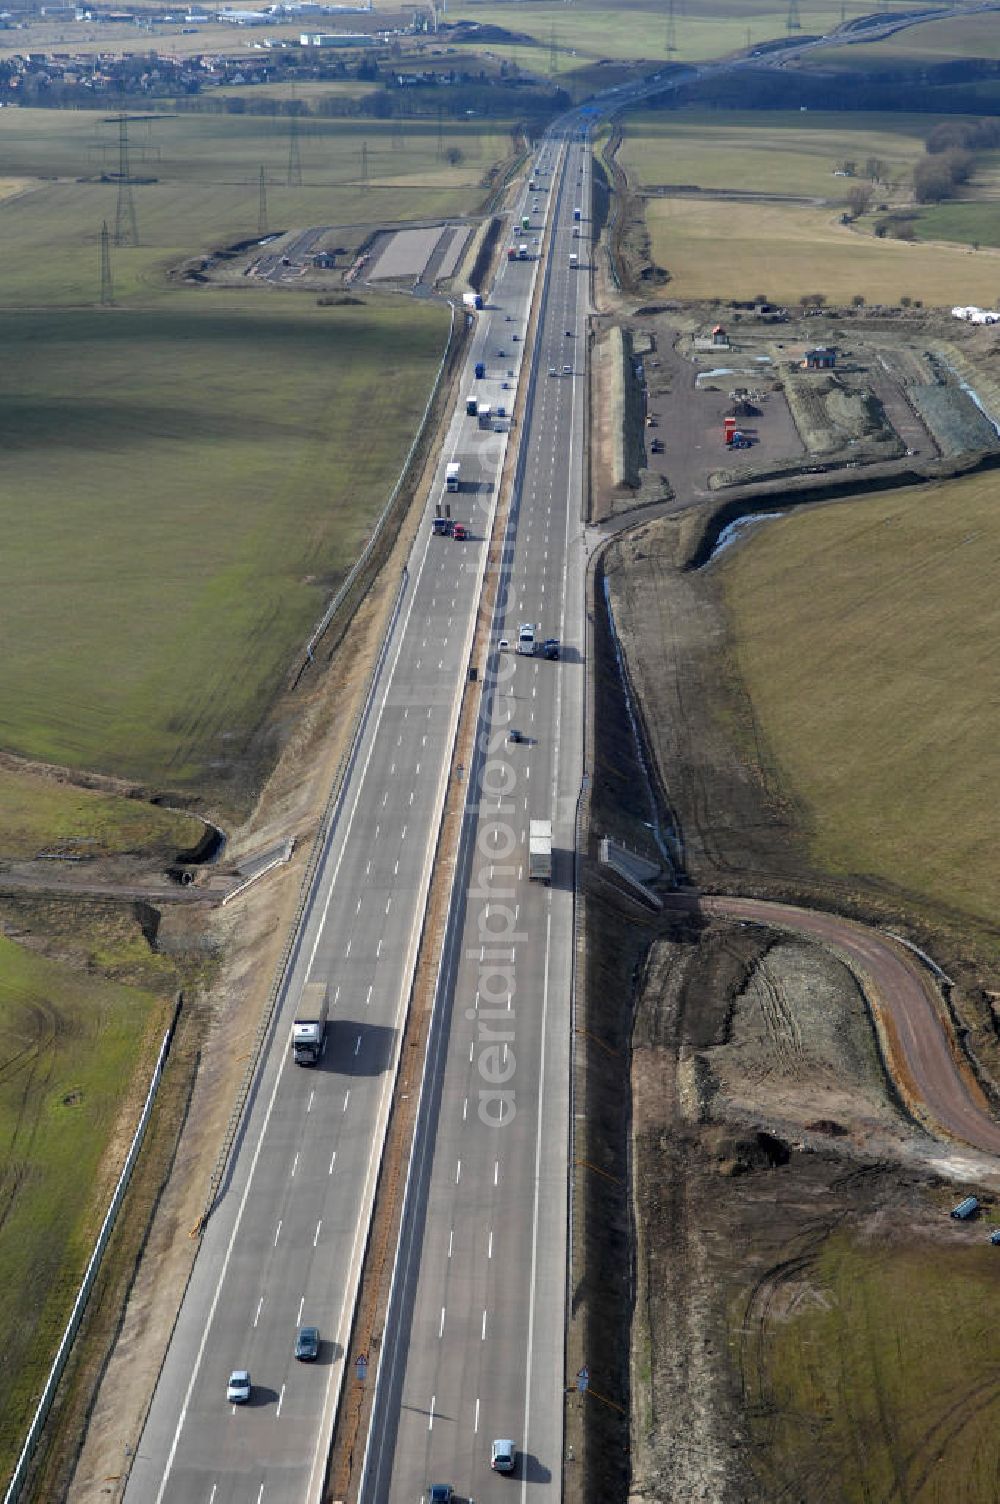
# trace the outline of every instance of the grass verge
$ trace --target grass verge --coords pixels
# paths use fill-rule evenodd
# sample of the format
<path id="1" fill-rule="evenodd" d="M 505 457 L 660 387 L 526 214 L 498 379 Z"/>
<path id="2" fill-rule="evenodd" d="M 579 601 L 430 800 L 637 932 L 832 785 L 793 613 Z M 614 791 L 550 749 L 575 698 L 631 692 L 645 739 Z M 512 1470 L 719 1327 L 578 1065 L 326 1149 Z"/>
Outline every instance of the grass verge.
<path id="1" fill-rule="evenodd" d="M 0 1342 L 4 1355 L 0 1413 L 0 1473 L 10 1471 L 69 1310 L 120 1161 L 114 1141 L 123 1104 L 122 1083 L 135 1080 L 165 1011 L 150 992 L 85 976 L 0 937 L 0 1113 Z"/>

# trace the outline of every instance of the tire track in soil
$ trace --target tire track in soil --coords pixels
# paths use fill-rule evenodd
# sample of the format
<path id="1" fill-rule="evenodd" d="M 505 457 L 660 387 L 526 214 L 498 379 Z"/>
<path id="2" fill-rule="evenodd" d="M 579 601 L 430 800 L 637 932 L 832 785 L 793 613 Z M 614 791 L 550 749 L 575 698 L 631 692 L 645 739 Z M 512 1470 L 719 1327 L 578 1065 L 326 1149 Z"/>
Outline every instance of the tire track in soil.
<path id="1" fill-rule="evenodd" d="M 8 1167 L 0 1177 L 0 1233 L 13 1209 L 24 1177 L 24 1170 L 17 1168 L 18 1159 L 23 1163 L 30 1155 L 38 1130 L 45 1095 L 54 1071 L 57 1013 L 51 1006 L 36 1002 L 29 1005 L 31 1015 L 35 1021 L 36 1036 L 33 1042 L 0 1065 L 0 1081 L 20 1062 L 24 1074 L 14 1126 L 6 1151 Z"/>

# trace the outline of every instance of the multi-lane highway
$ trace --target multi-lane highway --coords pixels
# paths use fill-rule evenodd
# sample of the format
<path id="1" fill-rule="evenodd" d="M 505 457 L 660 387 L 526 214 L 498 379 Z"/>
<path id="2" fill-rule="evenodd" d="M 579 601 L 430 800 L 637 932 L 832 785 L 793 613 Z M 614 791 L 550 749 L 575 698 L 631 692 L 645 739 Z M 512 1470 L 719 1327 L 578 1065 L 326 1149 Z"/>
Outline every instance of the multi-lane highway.
<path id="1" fill-rule="evenodd" d="M 130 1504 L 318 1500 L 341 1381 L 359 1271 L 430 877 L 430 870 L 469 659 L 501 466 L 511 433 L 479 429 L 461 400 L 448 430 L 434 492 L 409 559 L 407 575 L 297 944 L 289 976 L 222 1197 L 207 1227 L 125 1492 Z M 504 263 L 489 308 L 478 316 L 462 390 L 510 407 L 520 377 L 530 299 L 540 264 L 534 259 Z M 293 1066 L 287 1042 L 303 986 L 318 979 L 329 984 L 330 1021 L 323 1061 L 313 1070 Z M 315 1366 L 295 1362 L 292 1345 L 300 1322 L 319 1325 L 324 1343 Z M 532 612 L 562 612 L 540 520 L 534 536 L 552 593 L 548 602 L 532 584 Z M 467 542 L 432 535 L 432 512 L 444 501 L 471 532 Z M 246 1367 L 254 1385 L 249 1406 L 226 1404 L 229 1371 Z M 445 494 L 444 467 L 455 459 L 460 462 L 464 488 Z M 535 216 L 532 237 L 542 239 L 541 216 Z M 487 366 L 484 380 L 473 378 L 478 361 Z M 561 385 L 570 403 L 576 382 Z"/>
<path id="2" fill-rule="evenodd" d="M 584 549 L 581 523 L 584 343 L 587 296 L 589 165 L 582 142 L 543 146 L 534 173 L 552 199 L 553 231 L 537 336 L 534 378 L 493 634 L 515 646 L 520 623 L 535 623 L 537 635 L 561 638 L 559 663 L 498 651 L 491 660 L 483 703 L 470 811 L 442 980 L 440 1033 L 432 1042 L 422 1115 L 362 1495 L 365 1501 L 419 1500 L 430 1482 L 451 1484 L 460 1499 L 558 1498 L 561 1485 L 575 815 L 582 763 Z M 551 888 L 528 882 L 527 833 L 531 818 L 552 818 L 556 856 Z M 490 1471 L 491 1441 L 512 1439 L 519 1453 L 514 1482 Z M 525 734 L 525 743 L 509 743 L 511 726 Z"/>

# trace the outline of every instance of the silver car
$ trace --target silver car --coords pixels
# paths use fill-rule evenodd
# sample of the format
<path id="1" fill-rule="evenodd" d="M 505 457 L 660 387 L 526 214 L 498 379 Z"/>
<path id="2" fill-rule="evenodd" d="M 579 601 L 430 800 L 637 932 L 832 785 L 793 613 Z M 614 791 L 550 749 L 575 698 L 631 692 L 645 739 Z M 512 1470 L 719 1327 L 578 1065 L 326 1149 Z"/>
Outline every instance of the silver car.
<path id="1" fill-rule="evenodd" d="M 515 1467 L 516 1457 L 516 1449 L 513 1440 L 499 1439 L 492 1442 L 491 1451 L 491 1468 L 495 1471 L 503 1473 L 512 1473 Z"/>
<path id="2" fill-rule="evenodd" d="M 227 1401 L 233 1404 L 248 1403 L 251 1393 L 251 1380 L 249 1372 L 245 1370 L 235 1370 L 230 1375 L 227 1388 Z"/>

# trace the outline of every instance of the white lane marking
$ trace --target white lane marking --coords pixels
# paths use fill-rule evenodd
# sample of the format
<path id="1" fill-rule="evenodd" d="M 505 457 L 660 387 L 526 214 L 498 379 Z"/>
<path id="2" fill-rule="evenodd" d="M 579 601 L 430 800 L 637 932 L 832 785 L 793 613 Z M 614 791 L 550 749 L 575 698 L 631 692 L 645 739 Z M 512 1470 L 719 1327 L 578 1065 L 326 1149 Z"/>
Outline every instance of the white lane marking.
<path id="1" fill-rule="evenodd" d="M 345 1095 L 342 1111 L 346 1113 L 349 1101 L 350 1095 L 350 1090 L 348 1090 Z"/>
<path id="2" fill-rule="evenodd" d="M 285 1386 L 283 1383 L 280 1393 L 278 1403 L 276 1410 L 276 1418 L 280 1417 L 285 1391 Z M 261 1491 L 263 1488 L 263 1483 L 261 1486 Z"/>
<path id="3" fill-rule="evenodd" d="M 291 1176 L 294 1177 L 296 1172 L 297 1167 L 299 1160 L 299 1154 L 298 1151 L 295 1155 L 291 1172 Z"/>
<path id="4" fill-rule="evenodd" d="M 349 957 L 351 951 L 352 943 L 352 939 L 349 939 L 345 951 L 345 959 Z"/>
<path id="5" fill-rule="evenodd" d="M 405 840 L 408 827 L 404 824 L 402 828 L 400 839 Z"/>
<path id="6" fill-rule="evenodd" d="M 354 1053 L 355 1057 L 359 1054 L 361 1045 L 362 1037 L 361 1033 L 357 1036 L 356 1043 Z"/>
<path id="7" fill-rule="evenodd" d="M 411 791 L 409 797 L 409 804 L 412 806 L 414 795 L 413 791 Z"/>
<path id="8" fill-rule="evenodd" d="M 264 1493 L 264 1483 L 262 1482 L 259 1487 L 256 1504 L 262 1504 Z"/>
<path id="9" fill-rule="evenodd" d="M 474 1042 L 470 1044 L 469 1061 L 472 1062 L 474 1058 Z"/>
<path id="10" fill-rule="evenodd" d="M 336 1159 L 336 1151 L 333 1151 L 328 1170 L 328 1175 L 332 1175 L 334 1171 Z"/>
<path id="11" fill-rule="evenodd" d="M 276 1248 L 278 1241 L 282 1225 L 282 1221 L 280 1218 L 277 1225 L 274 1241 L 274 1245 Z"/>
<path id="12" fill-rule="evenodd" d="M 477 1397 L 475 1404 L 474 1429 L 474 1433 L 478 1433 L 479 1426 L 480 1406 L 480 1399 Z"/>
<path id="13" fill-rule="evenodd" d="M 371 865 L 371 858 L 369 858 L 367 862 L 365 872 L 366 876 L 370 875 Z"/>
<path id="14" fill-rule="evenodd" d="M 315 1249 L 318 1245 L 322 1223 L 322 1219 L 320 1219 L 317 1224 L 313 1245 Z"/>
<path id="15" fill-rule="evenodd" d="M 261 1296 L 259 1300 L 254 1319 L 253 1324 L 255 1328 L 257 1327 L 263 1304 L 263 1296 Z"/>
<path id="16" fill-rule="evenodd" d="M 489 1233 L 487 1255 L 488 1259 L 492 1259 L 493 1253 L 493 1230 L 491 1229 Z"/>
<path id="17" fill-rule="evenodd" d="M 455 1180 L 456 1185 L 460 1181 L 461 1167 L 461 1159 L 459 1158 L 457 1162 Z"/>
<path id="18" fill-rule="evenodd" d="M 373 989 L 373 984 L 369 984 L 367 992 L 365 1006 L 370 1006 Z"/>
<path id="19" fill-rule="evenodd" d="M 499 1160 L 495 1160 L 494 1177 L 494 1185 L 497 1186 L 499 1177 Z"/>
<path id="20" fill-rule="evenodd" d="M 481 1340 L 485 1342 L 486 1338 L 487 1313 L 484 1308 L 482 1315 L 481 1332 Z"/>
<path id="21" fill-rule="evenodd" d="M 446 1308 L 442 1305 L 441 1309 L 439 1325 L 439 1341 L 442 1337 L 444 1328 Z"/>
<path id="22" fill-rule="evenodd" d="M 390 777 L 394 777 L 396 770 L 396 765 L 395 761 L 392 761 L 390 769 Z"/>
<path id="23" fill-rule="evenodd" d="M 312 1107 L 315 1095 L 315 1089 L 311 1090 L 306 1109 L 307 1113 L 311 1112 Z"/>
<path id="24" fill-rule="evenodd" d="M 296 1325 L 300 1325 L 304 1307 L 304 1295 L 300 1297 L 300 1300 L 296 1321 Z"/>
<path id="25" fill-rule="evenodd" d="M 374 839 L 378 840 L 380 833 L 380 824 L 376 824 Z"/>
<path id="26" fill-rule="evenodd" d="M 376 955 L 377 960 L 380 956 L 383 942 L 381 938 L 380 938 L 377 944 Z"/>
<path id="27" fill-rule="evenodd" d="M 452 1257 L 453 1247 L 454 1230 L 452 1227 L 449 1232 L 448 1255 L 449 1260 Z"/>
<path id="28" fill-rule="evenodd" d="M 385 913 L 388 914 L 391 906 L 391 895 L 386 899 Z M 398 861 L 396 865 L 398 867 Z"/>
<path id="29" fill-rule="evenodd" d="M 463 1122 L 467 1121 L 468 1105 L 468 1098 L 465 1098 L 463 1102 L 463 1111 L 462 1116 Z"/>
<path id="30" fill-rule="evenodd" d="M 539 1199 L 541 1180 L 541 1156 L 546 1078 L 546 1051 L 541 1049 L 536 1124 L 535 1173 L 532 1226 L 532 1239 L 526 1364 L 525 1371 L 525 1399 L 523 1435 L 523 1449 L 527 1453 L 529 1446 L 529 1433 L 535 1309 L 535 1284 L 537 1268 Z M 551 930 L 551 912 L 547 915 L 543 994 L 540 1037 L 543 1045 L 546 1040 L 548 1001 Z M 521 1504 L 527 1504 L 527 1477 L 522 1479 Z"/>
<path id="31" fill-rule="evenodd" d="M 356 907 L 356 914 L 359 913 L 362 905 L 362 899 L 363 898 L 359 897 Z"/>
<path id="32" fill-rule="evenodd" d="M 387 803 L 387 799 L 388 795 L 387 790 L 383 795 L 382 805 L 385 807 Z"/>
<path id="33" fill-rule="evenodd" d="M 436 1396 L 432 1395 L 431 1400 L 428 1419 L 428 1429 L 429 1431 L 433 1429 L 434 1412 L 436 1399 Z"/>
<path id="34" fill-rule="evenodd" d="M 217 1485 L 213 1484 L 210 1496 L 209 1497 L 209 1504 L 213 1504 L 216 1496 L 217 1489 Z"/>

